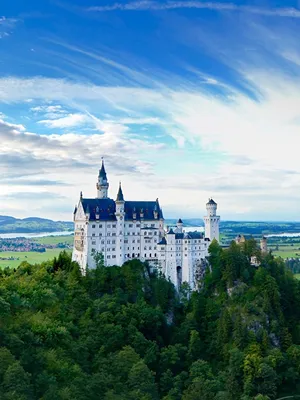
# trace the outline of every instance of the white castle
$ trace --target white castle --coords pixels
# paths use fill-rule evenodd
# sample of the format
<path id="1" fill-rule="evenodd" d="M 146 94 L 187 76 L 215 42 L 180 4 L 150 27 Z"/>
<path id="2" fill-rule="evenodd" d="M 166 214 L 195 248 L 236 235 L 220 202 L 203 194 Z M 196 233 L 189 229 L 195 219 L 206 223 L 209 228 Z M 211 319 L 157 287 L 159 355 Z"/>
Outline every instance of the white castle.
<path id="1" fill-rule="evenodd" d="M 205 226 L 205 234 L 198 232 L 184 232 L 182 219 L 179 219 L 174 229 L 165 228 L 163 213 L 158 200 L 152 201 L 125 201 L 120 183 L 116 200 L 109 198 L 108 193 L 109 185 L 103 161 L 98 177 L 96 198 L 83 198 L 81 192 L 79 202 L 74 211 L 74 222 L 75 226 L 74 245 L 72 259 L 78 262 L 84 275 L 87 268 L 95 268 L 95 262 L 94 257 L 95 253 L 102 253 L 105 266 L 122 265 L 125 261 L 136 259 L 148 262 L 150 266 L 162 272 L 178 289 L 183 282 L 187 282 L 192 290 L 197 288 L 197 283 L 205 268 L 209 245 L 213 239 L 219 240 L 219 227 L 220 217 L 216 215 L 217 205 L 211 198 L 206 205 L 207 214 L 204 218 Z"/>

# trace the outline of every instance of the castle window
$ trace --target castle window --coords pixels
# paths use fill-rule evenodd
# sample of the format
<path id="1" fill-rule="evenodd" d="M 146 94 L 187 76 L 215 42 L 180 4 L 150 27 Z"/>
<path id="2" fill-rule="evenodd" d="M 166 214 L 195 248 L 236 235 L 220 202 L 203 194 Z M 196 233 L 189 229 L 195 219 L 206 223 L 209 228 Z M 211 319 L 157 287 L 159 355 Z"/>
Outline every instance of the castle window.
<path id="1" fill-rule="evenodd" d="M 152 232 L 149 232 L 149 235 L 152 235 Z"/>
<path id="2" fill-rule="evenodd" d="M 112 244 L 115 244 L 117 242 L 114 240 L 112 240 Z"/>
<path id="3" fill-rule="evenodd" d="M 95 248 L 91 248 L 91 254 L 93 254 L 93 253 L 96 249 Z"/>
<path id="4" fill-rule="evenodd" d="M 125 238 L 124 243 L 128 243 L 128 239 L 126 239 Z"/>
<path id="5" fill-rule="evenodd" d="M 132 232 L 132 235 L 135 235 L 135 232 Z"/>
<path id="6" fill-rule="evenodd" d="M 156 252 L 154 255 L 155 259 L 157 256 Z"/>
<path id="7" fill-rule="evenodd" d="M 110 240 L 107 240 L 107 244 L 110 244 Z"/>
<path id="8" fill-rule="evenodd" d="M 107 259 L 110 259 L 110 255 L 107 255 Z"/>
<path id="9" fill-rule="evenodd" d="M 92 245 L 96 245 L 96 241 L 92 241 Z"/>
<path id="10" fill-rule="evenodd" d="M 147 256 L 145 253 L 144 257 L 146 258 Z"/>
<path id="11" fill-rule="evenodd" d="M 129 228 L 132 228 L 133 226 L 133 224 L 129 224 Z"/>
<path id="12" fill-rule="evenodd" d="M 166 248 L 162 247 L 161 246 L 161 250 L 164 250 Z"/>
<path id="13" fill-rule="evenodd" d="M 132 243 L 135 243 L 135 240 L 132 240 Z"/>
<path id="14" fill-rule="evenodd" d="M 112 255 L 112 259 L 113 257 L 115 260 L 116 256 L 117 255 Z"/>
<path id="15" fill-rule="evenodd" d="M 140 240 L 138 238 L 137 243 L 140 243 Z"/>
<path id="16" fill-rule="evenodd" d="M 107 228 L 111 228 L 111 225 L 109 224 L 108 223 Z"/>
<path id="17" fill-rule="evenodd" d="M 116 228 L 116 227 L 115 223 L 113 226 L 112 224 L 112 228 Z"/>
<path id="18" fill-rule="evenodd" d="M 158 249 L 156 248 L 158 247 L 154 246 L 154 250 Z"/>
<path id="19" fill-rule="evenodd" d="M 110 248 L 107 248 L 107 251 L 110 251 Z"/>
<path id="20" fill-rule="evenodd" d="M 99 233 L 99 237 L 103 236 L 102 235 L 102 233 Z"/>
<path id="21" fill-rule="evenodd" d="M 96 226 L 97 225 L 92 225 L 92 228 L 95 228 Z"/>
<path id="22" fill-rule="evenodd" d="M 102 228 L 102 224 L 101 225 L 100 223 L 99 228 Z"/>
<path id="23" fill-rule="evenodd" d="M 150 259 L 151 257 L 151 252 L 149 255 Z"/>
<path id="24" fill-rule="evenodd" d="M 144 250 L 147 250 L 147 247 L 145 245 Z"/>
<path id="25" fill-rule="evenodd" d="M 186 252 L 187 251 L 187 247 L 185 247 Z"/>
<path id="26" fill-rule="evenodd" d="M 101 249 L 102 254 L 105 250 L 104 248 L 101 248 Z"/>
<path id="27" fill-rule="evenodd" d="M 136 227 L 140 227 L 140 224 L 137 224 Z"/>
<path id="28" fill-rule="evenodd" d="M 144 232 L 144 236 L 148 235 L 147 234 L 147 232 Z"/>
<path id="29" fill-rule="evenodd" d="M 135 258 L 135 254 L 133 252 L 132 257 L 133 258 Z"/>
<path id="30" fill-rule="evenodd" d="M 110 232 L 107 232 L 107 236 L 110 236 Z"/>
<path id="31" fill-rule="evenodd" d="M 186 239 L 185 241 L 185 245 L 187 243 Z"/>
<path id="32" fill-rule="evenodd" d="M 155 230 L 154 235 L 157 235 L 157 232 Z"/>
<path id="33" fill-rule="evenodd" d="M 187 257 L 187 254 L 185 254 L 185 257 Z"/>
<path id="34" fill-rule="evenodd" d="M 116 236 L 116 233 L 112 233 L 112 236 Z"/>
<path id="35" fill-rule="evenodd" d="M 112 248 L 112 251 L 115 252 L 115 248 Z"/>
<path id="36" fill-rule="evenodd" d="M 92 235 L 94 238 L 95 234 L 95 233 L 93 233 Z"/>
<path id="37" fill-rule="evenodd" d="M 128 250 L 130 250 L 130 247 L 128 247 Z"/>
<path id="38" fill-rule="evenodd" d="M 127 254 L 127 257 L 130 258 L 130 254 Z"/>
<path id="39" fill-rule="evenodd" d="M 102 239 L 101 244 L 104 244 L 106 242 L 103 240 Z"/>
<path id="40" fill-rule="evenodd" d="M 151 227 L 155 227 L 155 224 L 151 224 Z"/>

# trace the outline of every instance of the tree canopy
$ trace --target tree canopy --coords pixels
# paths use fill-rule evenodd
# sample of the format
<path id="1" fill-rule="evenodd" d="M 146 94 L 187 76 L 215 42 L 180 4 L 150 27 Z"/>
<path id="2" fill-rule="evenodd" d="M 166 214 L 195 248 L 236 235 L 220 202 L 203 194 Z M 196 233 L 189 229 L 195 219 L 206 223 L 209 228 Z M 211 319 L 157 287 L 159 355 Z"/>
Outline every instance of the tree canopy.
<path id="1" fill-rule="evenodd" d="M 209 267 L 201 285 L 201 291 L 190 293 L 184 285 L 180 293 L 176 292 L 172 284 L 163 277 L 150 271 L 148 266 L 135 259 L 119 267 L 104 267 L 102 257 L 97 257 L 97 268 L 82 276 L 77 264 L 72 261 L 67 253 L 62 252 L 57 259 L 39 265 L 21 264 L 17 270 L 0 270 L 0 398 L 6 400 L 83 400 L 87 399 L 122 400 L 265 400 L 300 394 L 300 284 L 285 267 L 282 261 L 269 255 L 260 255 L 253 242 L 240 247 L 234 243 L 227 249 L 222 249 L 215 241 L 210 246 Z M 258 268 L 251 265 L 250 255 L 254 250 L 261 264 Z"/>

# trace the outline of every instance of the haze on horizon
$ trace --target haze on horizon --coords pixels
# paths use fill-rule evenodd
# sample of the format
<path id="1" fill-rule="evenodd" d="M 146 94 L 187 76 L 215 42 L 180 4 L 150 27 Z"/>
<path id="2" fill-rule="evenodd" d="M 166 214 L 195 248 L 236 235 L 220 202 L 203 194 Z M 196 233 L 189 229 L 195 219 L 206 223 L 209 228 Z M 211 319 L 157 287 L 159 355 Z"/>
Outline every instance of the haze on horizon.
<path id="1" fill-rule="evenodd" d="M 114 199 L 121 180 L 125 199 L 154 200 L 158 197 L 166 218 L 202 218 L 208 198 L 212 197 L 217 203 L 222 220 L 259 221 L 300 221 L 300 164 L 299 159 L 300 105 L 300 47 L 298 36 L 300 25 L 300 1 L 255 1 L 213 2 L 191 1 L 92 1 L 68 0 L 60 2 L 12 0 L 1 6 L 0 22 L 0 214 L 23 218 L 35 216 L 57 220 L 70 220 L 81 190 L 85 197 L 95 197 L 97 174 L 104 156 L 110 186 L 109 195 Z"/>

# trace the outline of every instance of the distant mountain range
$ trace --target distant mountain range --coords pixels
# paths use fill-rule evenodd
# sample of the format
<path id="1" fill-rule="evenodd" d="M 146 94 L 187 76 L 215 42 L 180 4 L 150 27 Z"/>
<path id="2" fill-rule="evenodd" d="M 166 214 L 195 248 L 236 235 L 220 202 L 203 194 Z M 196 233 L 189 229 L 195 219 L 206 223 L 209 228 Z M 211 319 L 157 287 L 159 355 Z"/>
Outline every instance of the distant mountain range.
<path id="1" fill-rule="evenodd" d="M 73 231 L 74 227 L 73 222 L 59 221 L 53 221 L 49 219 L 39 218 L 35 217 L 31 217 L 22 219 L 18 219 L 10 216 L 6 216 L 0 215 L 0 233 L 33 233 L 48 232 L 69 231 Z"/>

